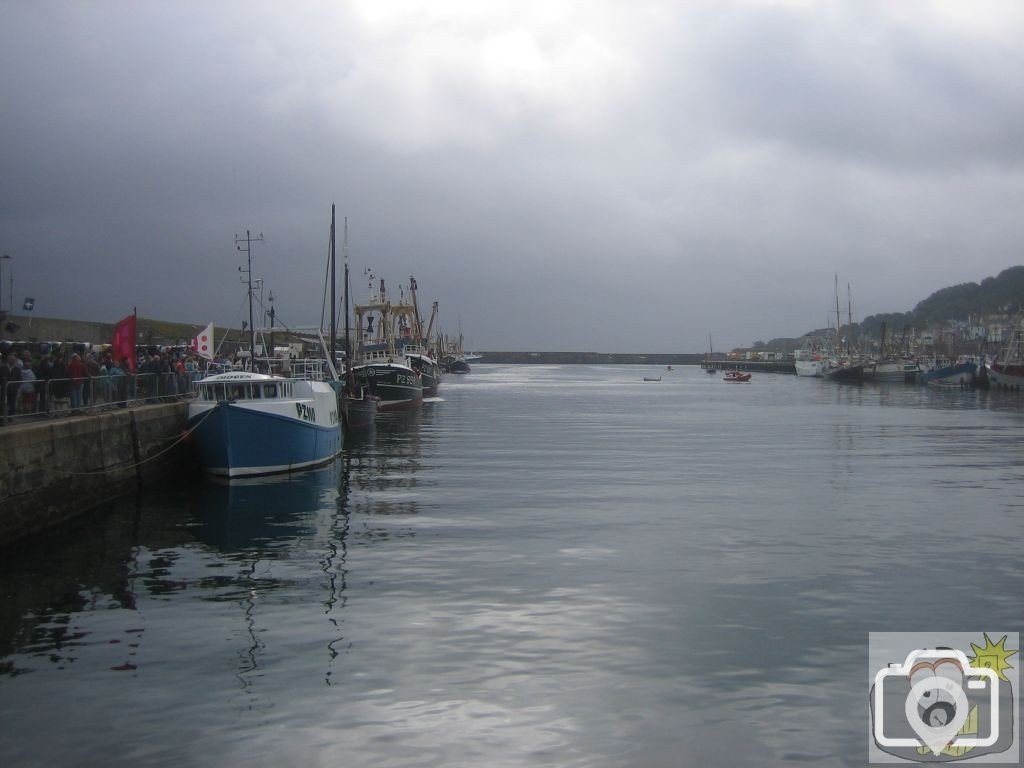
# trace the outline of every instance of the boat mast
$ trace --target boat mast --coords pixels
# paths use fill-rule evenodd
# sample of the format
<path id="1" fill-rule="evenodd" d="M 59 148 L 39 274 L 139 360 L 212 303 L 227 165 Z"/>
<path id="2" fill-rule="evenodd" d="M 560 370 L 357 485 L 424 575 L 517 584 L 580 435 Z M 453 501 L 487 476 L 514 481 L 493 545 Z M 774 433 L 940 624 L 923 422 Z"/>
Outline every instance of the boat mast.
<path id="1" fill-rule="evenodd" d="M 432 305 L 432 311 L 428 325 L 425 338 L 425 343 L 429 345 L 436 316 L 438 312 L 438 302 L 434 301 Z M 436 353 L 440 356 L 441 350 L 436 350 Z"/>
<path id="2" fill-rule="evenodd" d="M 424 344 L 422 324 L 418 308 L 417 293 L 417 285 L 414 277 L 410 275 L 409 284 L 413 307 L 413 318 L 416 343 L 420 345 Z"/>
<path id="3" fill-rule="evenodd" d="M 840 308 L 838 292 L 838 277 L 836 273 L 835 278 L 836 315 L 837 320 L 836 331 L 836 353 L 841 352 L 842 348 L 840 332 Z"/>
<path id="4" fill-rule="evenodd" d="M 848 354 L 850 353 L 852 341 L 852 300 L 850 288 L 850 284 L 848 282 L 848 321 L 847 344 Z"/>
<path id="5" fill-rule="evenodd" d="M 346 356 L 345 360 L 346 374 L 346 379 L 350 381 L 352 376 L 351 365 L 351 353 L 349 319 L 349 295 L 350 291 L 347 242 L 347 216 L 344 221 L 343 252 L 344 273 L 345 287 L 344 305 L 345 317 L 345 350 Z"/>
<path id="6" fill-rule="evenodd" d="M 335 226 L 335 204 L 332 203 L 331 225 L 330 232 L 330 280 L 331 284 L 330 289 L 331 298 L 330 341 L 330 353 L 332 366 L 336 364 L 336 269 Z"/>
<path id="7" fill-rule="evenodd" d="M 250 231 L 246 229 L 245 248 L 241 246 L 242 240 L 236 233 L 235 240 L 237 250 L 245 252 L 247 256 L 247 268 L 238 267 L 240 272 L 245 271 L 248 290 L 249 321 L 250 343 L 250 370 L 255 370 L 255 335 L 253 305 L 253 284 L 251 274 L 251 242 L 263 242 L 263 233 L 255 238 L 251 237 Z"/>

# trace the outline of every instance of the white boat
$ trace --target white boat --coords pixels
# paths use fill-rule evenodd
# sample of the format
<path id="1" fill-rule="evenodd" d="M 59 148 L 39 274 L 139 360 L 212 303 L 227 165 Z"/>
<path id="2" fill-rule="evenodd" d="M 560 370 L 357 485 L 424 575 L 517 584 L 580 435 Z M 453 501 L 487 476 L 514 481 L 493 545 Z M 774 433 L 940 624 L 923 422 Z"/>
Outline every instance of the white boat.
<path id="1" fill-rule="evenodd" d="M 803 346 L 794 353 L 796 376 L 820 378 L 824 376 L 829 366 L 828 357 L 815 342 L 811 337 L 806 337 Z"/>
<path id="2" fill-rule="evenodd" d="M 199 381 L 197 397 L 189 404 L 190 437 L 204 469 L 211 474 L 234 478 L 296 471 L 329 462 L 342 451 L 343 441 L 336 391 L 328 381 L 289 378 L 247 371 L 238 371 L 212 375 Z"/>

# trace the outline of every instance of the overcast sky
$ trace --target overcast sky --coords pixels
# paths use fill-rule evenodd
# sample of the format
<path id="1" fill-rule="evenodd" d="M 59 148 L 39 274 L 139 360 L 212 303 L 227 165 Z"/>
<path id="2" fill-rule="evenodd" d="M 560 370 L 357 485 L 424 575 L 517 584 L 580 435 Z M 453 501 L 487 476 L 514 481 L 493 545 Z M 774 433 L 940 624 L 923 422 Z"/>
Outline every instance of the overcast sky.
<path id="1" fill-rule="evenodd" d="M 1024 8 L 1020 1 L 798 0 L 356 0 L 348 2 L 56 2 L 0 0 L 0 247 L 5 308 L 13 273 L 15 305 L 32 295 L 38 316 L 115 321 L 136 307 L 143 317 L 238 326 L 247 313 L 234 238 L 249 229 L 265 238 L 253 247 L 253 271 L 275 295 L 279 320 L 291 325 L 319 323 L 332 201 L 347 220 L 355 300 L 367 299 L 366 266 L 394 288 L 416 276 L 421 304 L 439 301 L 441 326 L 477 349 L 686 352 L 735 346 L 823 327 L 834 308 L 833 276 L 851 286 L 854 317 L 908 309 L 941 287 L 985 278 L 1024 260 Z"/>

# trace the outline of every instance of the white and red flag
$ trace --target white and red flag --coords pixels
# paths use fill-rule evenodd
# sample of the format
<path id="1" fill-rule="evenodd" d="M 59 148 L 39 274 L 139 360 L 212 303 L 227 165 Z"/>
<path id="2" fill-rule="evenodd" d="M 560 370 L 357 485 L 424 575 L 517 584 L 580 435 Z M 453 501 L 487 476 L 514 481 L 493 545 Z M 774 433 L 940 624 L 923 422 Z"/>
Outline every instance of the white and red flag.
<path id="1" fill-rule="evenodd" d="M 212 361 L 214 355 L 214 341 L 213 324 L 212 322 L 193 339 L 193 347 L 199 356 Z"/>

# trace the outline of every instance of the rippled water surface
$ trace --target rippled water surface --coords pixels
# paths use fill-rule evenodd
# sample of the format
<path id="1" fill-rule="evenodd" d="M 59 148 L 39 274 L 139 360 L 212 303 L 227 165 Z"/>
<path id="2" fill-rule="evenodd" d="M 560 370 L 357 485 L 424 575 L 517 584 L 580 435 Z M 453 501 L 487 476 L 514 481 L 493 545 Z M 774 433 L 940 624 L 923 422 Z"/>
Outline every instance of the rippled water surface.
<path id="1" fill-rule="evenodd" d="M 729 384 L 693 368 L 479 365 L 466 377 L 446 377 L 439 398 L 414 415 L 383 417 L 372 433 L 349 441 L 345 457 L 333 467 L 280 481 L 187 484 L 118 503 L 61 536 L 3 555 L 0 623 L 0 752 L 6 765 L 632 766 L 863 766 L 867 752 L 867 632 L 1021 628 L 1024 398 L 910 387 L 856 387 L 757 373 L 750 384 Z"/>

